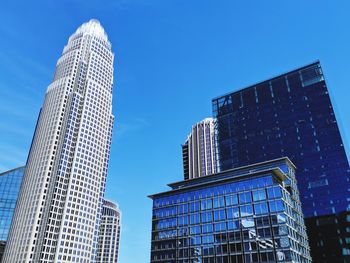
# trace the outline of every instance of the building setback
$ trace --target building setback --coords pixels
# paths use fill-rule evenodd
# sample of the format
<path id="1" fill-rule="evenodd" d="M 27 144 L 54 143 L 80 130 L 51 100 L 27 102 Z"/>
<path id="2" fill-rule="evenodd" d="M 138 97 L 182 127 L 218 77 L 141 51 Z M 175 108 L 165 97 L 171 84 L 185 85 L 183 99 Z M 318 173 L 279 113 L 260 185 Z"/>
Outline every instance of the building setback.
<path id="1" fill-rule="evenodd" d="M 221 170 L 225 170 L 271 159 L 287 156 L 298 167 L 297 177 L 301 200 L 310 242 L 312 258 L 316 262 L 350 262 L 350 255 L 348 223 L 349 192 L 350 188 L 349 178 L 350 172 L 348 161 L 320 63 L 316 62 L 311 64 L 232 93 L 213 99 L 213 115 L 217 119 L 218 139 L 218 152 Z"/>
<path id="2" fill-rule="evenodd" d="M 184 180 L 209 175 L 218 172 L 217 167 L 216 152 L 215 126 L 215 122 L 213 118 L 207 118 L 192 126 L 192 129 L 186 141 L 182 146 L 183 165 L 184 171 Z"/>
<path id="3" fill-rule="evenodd" d="M 3 260 L 4 263 L 47 262 L 94 262 L 96 258 L 99 224 L 101 217 L 102 205 L 109 158 L 113 123 L 112 104 L 113 64 L 114 56 L 111 50 L 111 45 L 103 28 L 97 20 L 91 20 L 79 27 L 69 39 L 57 63 L 53 81 L 48 87 L 35 131 L 17 204 Z"/>
<path id="4" fill-rule="evenodd" d="M 171 190 L 150 196 L 153 200 L 151 263 L 174 263 L 197 262 L 209 263 L 276 262 L 311 262 L 308 243 L 295 176 L 295 167 L 287 157 L 234 169 L 206 176 L 170 184 Z"/>
<path id="5" fill-rule="evenodd" d="M 97 257 L 96 263 L 117 263 L 118 261 L 119 246 L 120 242 L 121 222 L 121 213 L 117 204 L 107 200 L 103 200 L 103 205 L 101 221 L 99 235 Z"/>
<path id="6" fill-rule="evenodd" d="M 17 199 L 20 189 L 25 167 L 20 167 L 1 173 L 0 176 L 0 262 L 1 262 L 3 255 L 10 228 Z"/>

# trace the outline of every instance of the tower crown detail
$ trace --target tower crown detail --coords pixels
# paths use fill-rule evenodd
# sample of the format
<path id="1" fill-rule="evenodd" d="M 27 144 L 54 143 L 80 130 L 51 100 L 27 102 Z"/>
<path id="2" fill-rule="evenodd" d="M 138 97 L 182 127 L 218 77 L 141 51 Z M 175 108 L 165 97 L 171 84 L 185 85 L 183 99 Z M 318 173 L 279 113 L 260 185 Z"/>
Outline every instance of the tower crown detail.
<path id="1" fill-rule="evenodd" d="M 97 19 L 91 19 L 91 20 L 83 24 L 78 28 L 74 34 L 75 35 L 82 33 L 83 34 L 87 34 L 96 36 L 103 39 L 104 41 L 108 42 L 108 37 L 104 29 L 100 23 Z"/>

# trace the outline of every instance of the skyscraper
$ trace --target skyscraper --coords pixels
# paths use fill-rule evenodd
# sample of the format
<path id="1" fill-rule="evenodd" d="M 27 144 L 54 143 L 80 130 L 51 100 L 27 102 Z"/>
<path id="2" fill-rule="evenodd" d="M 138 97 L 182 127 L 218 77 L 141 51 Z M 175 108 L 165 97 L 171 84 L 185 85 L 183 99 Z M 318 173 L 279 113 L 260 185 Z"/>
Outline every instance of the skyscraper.
<path id="1" fill-rule="evenodd" d="M 214 263 L 281 262 L 299 262 L 307 263 L 311 262 L 305 226 L 300 204 L 299 195 L 295 178 L 295 167 L 287 157 L 233 169 L 203 177 L 186 180 L 170 184 L 171 190 L 150 196 L 153 200 L 151 263 L 180 263 L 191 262 Z"/>
<path id="2" fill-rule="evenodd" d="M 53 81 L 48 87 L 38 121 L 26 166 L 25 173 L 12 224 L 4 257 L 4 263 L 25 262 L 93 262 L 96 258 L 98 235 L 110 150 L 113 123 L 112 104 L 113 64 L 114 56 L 111 50 L 111 45 L 103 28 L 97 20 L 91 20 L 79 27 L 69 39 L 57 63 Z"/>
<path id="3" fill-rule="evenodd" d="M 229 169 L 284 156 L 288 156 L 297 167 L 297 179 L 310 242 L 312 258 L 316 262 L 350 262 L 350 234 L 348 230 L 349 220 L 349 209 L 350 171 L 348 161 L 320 63 L 316 62 L 232 93 L 213 99 L 213 108 L 214 116 L 217 120 L 218 136 L 218 152 L 221 170 Z"/>
<path id="4" fill-rule="evenodd" d="M 120 240 L 121 224 L 121 213 L 117 204 L 107 200 L 103 200 L 103 205 L 101 221 L 99 233 L 98 249 L 97 254 L 97 258 L 96 263 L 114 263 L 118 262 L 118 257 Z"/>
<path id="5" fill-rule="evenodd" d="M 0 176 L 0 262 L 1 262 L 9 232 L 13 215 L 15 208 L 16 203 L 20 189 L 25 167 L 20 167 L 1 173 Z"/>
<path id="6" fill-rule="evenodd" d="M 192 130 L 188 137 L 186 141 L 182 146 L 183 163 L 184 173 L 184 180 L 212 174 L 217 172 L 216 148 L 215 131 L 215 122 L 213 118 L 207 118 L 192 126 Z"/>

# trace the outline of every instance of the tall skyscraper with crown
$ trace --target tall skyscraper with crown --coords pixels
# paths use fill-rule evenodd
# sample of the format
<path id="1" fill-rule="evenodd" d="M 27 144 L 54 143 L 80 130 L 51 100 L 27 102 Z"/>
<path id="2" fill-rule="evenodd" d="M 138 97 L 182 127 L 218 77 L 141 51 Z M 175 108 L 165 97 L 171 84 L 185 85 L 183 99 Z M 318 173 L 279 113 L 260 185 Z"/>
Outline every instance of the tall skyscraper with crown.
<path id="1" fill-rule="evenodd" d="M 110 150 L 113 123 L 114 119 L 112 112 L 113 62 L 114 56 L 111 50 L 111 45 L 103 28 L 97 20 L 91 20 L 79 27 L 69 39 L 57 64 L 53 80 L 47 89 L 43 105 L 40 112 L 27 162 L 26 169 L 12 224 L 4 257 L 3 262 L 93 262 L 96 257 L 98 235 Z"/>

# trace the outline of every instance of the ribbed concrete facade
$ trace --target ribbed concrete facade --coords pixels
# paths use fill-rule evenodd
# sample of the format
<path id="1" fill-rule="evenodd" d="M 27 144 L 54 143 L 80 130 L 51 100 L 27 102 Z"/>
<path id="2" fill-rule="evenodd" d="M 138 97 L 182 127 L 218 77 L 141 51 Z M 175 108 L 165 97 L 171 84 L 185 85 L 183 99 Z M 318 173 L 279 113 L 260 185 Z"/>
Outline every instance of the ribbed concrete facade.
<path id="1" fill-rule="evenodd" d="M 217 167 L 217 163 L 216 156 L 217 152 L 216 148 L 215 131 L 215 122 L 213 118 L 207 118 L 202 121 L 194 125 L 186 141 L 182 147 L 184 174 L 184 180 L 195 178 L 212 174 L 218 172 Z"/>
<path id="2" fill-rule="evenodd" d="M 103 207 L 100 227 L 99 236 L 98 249 L 97 254 L 97 258 L 96 263 L 117 263 L 118 261 L 119 246 L 120 242 L 121 222 L 121 213 L 118 205 L 108 200 L 103 200 Z"/>
<path id="3" fill-rule="evenodd" d="M 3 262 L 8 263 L 23 262 L 93 262 L 96 257 L 99 225 L 109 157 L 113 122 L 112 107 L 113 65 L 114 56 L 111 50 L 111 45 L 104 30 L 98 21 L 92 20 L 80 26 L 70 38 L 57 63 L 53 81 L 48 87 L 35 131 L 27 163 L 23 182 L 17 204 L 5 252 Z"/>

